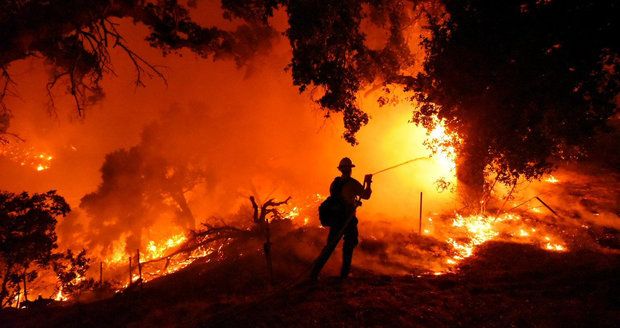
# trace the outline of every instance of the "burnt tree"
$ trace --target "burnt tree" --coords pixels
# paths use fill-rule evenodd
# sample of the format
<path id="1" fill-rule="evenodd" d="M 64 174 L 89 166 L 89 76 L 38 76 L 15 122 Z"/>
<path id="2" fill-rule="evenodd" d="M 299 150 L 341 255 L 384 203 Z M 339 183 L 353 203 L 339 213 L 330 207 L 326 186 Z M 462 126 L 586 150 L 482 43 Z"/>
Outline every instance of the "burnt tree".
<path id="1" fill-rule="evenodd" d="M 277 220 L 283 219 L 283 216 L 278 209 L 279 206 L 286 204 L 291 199 L 290 195 L 285 201 L 276 201 L 273 199 L 269 199 L 263 204 L 259 206 L 253 196 L 249 197 L 253 210 L 253 222 L 258 226 L 258 230 L 263 236 L 265 241 L 263 245 L 263 249 L 266 261 L 270 279 L 270 284 L 274 285 L 272 258 L 271 247 L 272 245 L 271 240 L 270 221 Z"/>
<path id="2" fill-rule="evenodd" d="M 107 249 L 125 232 L 129 232 L 126 245 L 128 254 L 141 246 L 143 230 L 153 225 L 163 212 L 169 211 L 173 213 L 178 226 L 187 230 L 195 229 L 195 219 L 184 195 L 204 179 L 202 171 L 193 167 L 191 163 L 171 160 L 151 151 L 142 144 L 128 149 L 121 149 L 107 155 L 101 170 L 103 181 L 95 192 L 85 195 L 81 200 L 80 207 L 86 211 L 92 219 L 90 227 L 91 240 Z"/>

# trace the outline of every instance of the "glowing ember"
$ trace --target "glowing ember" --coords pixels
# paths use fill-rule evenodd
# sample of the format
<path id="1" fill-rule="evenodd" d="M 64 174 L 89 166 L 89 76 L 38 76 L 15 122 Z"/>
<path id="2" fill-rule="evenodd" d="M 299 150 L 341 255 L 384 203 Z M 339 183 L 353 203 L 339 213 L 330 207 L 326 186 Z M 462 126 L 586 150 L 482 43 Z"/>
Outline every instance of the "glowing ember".
<path id="1" fill-rule="evenodd" d="M 302 222 L 297 223 L 304 226 L 309 224 L 311 218 L 310 213 L 316 213 L 317 204 L 323 201 L 326 197 L 318 193 L 317 193 L 310 196 L 306 197 L 301 205 L 290 205 L 283 215 L 284 219 L 292 220 L 295 222 L 301 221 L 295 219 L 299 217 L 303 217 Z"/>
<path id="2" fill-rule="evenodd" d="M 534 207 L 529 209 L 531 210 L 530 211 L 534 213 L 542 213 L 542 210 L 538 207 Z"/>
<path id="3" fill-rule="evenodd" d="M 0 148 L 0 156 L 8 159 L 22 166 L 29 167 L 39 172 L 50 168 L 53 157 L 51 154 L 44 152 L 36 151 L 34 147 L 32 147 L 25 149 L 21 148 L 16 145 L 11 143 L 11 144 L 2 145 Z"/>
<path id="4" fill-rule="evenodd" d="M 292 220 L 299 216 L 299 208 L 296 206 L 292 208 L 285 217 L 286 217 Z"/>

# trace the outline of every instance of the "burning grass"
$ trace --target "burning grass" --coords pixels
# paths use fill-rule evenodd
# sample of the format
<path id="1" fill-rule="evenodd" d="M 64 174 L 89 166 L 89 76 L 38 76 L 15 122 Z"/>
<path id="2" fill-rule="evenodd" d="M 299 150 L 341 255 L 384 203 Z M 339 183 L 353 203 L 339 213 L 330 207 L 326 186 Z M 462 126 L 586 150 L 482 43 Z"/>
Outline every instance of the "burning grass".
<path id="1" fill-rule="evenodd" d="M 389 218 L 371 217 L 363 212 L 360 216 L 360 234 L 361 242 L 354 259 L 355 273 L 424 276 L 457 274 L 491 242 L 506 242 L 534 247 L 550 254 L 562 254 L 600 247 L 596 240 L 602 236 L 593 229 L 598 226 L 588 218 L 599 219 L 605 213 L 614 211 L 613 204 L 601 197 L 584 209 L 597 208 L 587 218 L 583 212 L 578 219 L 569 209 L 560 208 L 555 214 L 534 200 L 526 206 L 519 206 L 522 200 L 512 199 L 514 209 L 499 214 L 492 208 L 482 214 L 466 215 L 457 212 L 447 213 L 434 213 L 425 217 L 421 235 L 417 230 L 417 218 L 415 221 L 415 229 L 401 222 L 393 223 Z M 137 285 L 178 276 L 194 267 L 208 264 L 225 268 L 245 257 L 262 256 L 263 246 L 260 231 L 253 229 L 250 213 L 240 212 L 237 218 L 209 219 L 210 224 L 202 232 L 182 233 L 171 231 L 170 235 L 145 241 L 139 251 L 128 249 L 122 239 L 102 258 L 104 278 L 118 294 L 129 292 Z M 295 269 L 278 269 L 288 272 L 276 274 L 276 284 L 286 283 L 298 276 L 319 252 L 325 241 L 326 231 L 317 223 L 316 208 L 324 196 L 316 193 L 282 205 L 280 219 L 269 222 L 273 233 L 273 258 L 276 263 L 284 259 L 295 263 Z M 561 173 L 541 182 L 548 190 L 564 197 L 572 197 L 574 184 L 567 184 L 565 175 Z M 263 288 L 267 271 L 264 260 L 257 260 L 253 269 L 260 280 L 255 287 Z M 53 297 L 68 304 L 77 299 L 56 288 Z M 339 260 L 331 260 L 325 271 L 328 275 L 338 272 Z M 541 194 L 553 207 L 559 200 Z M 88 276 L 97 278 L 98 272 L 92 269 Z M 131 284 L 128 263 L 132 257 Z M 577 186 L 583 190 L 584 182 L 580 180 Z M 333 259 L 340 259 L 339 254 L 334 254 Z M 79 301 L 89 301 L 86 296 Z M 101 298 L 96 295 L 89 300 Z"/>

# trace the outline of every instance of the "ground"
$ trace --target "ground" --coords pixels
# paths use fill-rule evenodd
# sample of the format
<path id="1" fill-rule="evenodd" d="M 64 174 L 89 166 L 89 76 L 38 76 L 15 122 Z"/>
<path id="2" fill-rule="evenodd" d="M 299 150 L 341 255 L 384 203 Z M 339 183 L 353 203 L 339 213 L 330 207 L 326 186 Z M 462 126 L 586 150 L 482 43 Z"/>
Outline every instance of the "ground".
<path id="1" fill-rule="evenodd" d="M 296 285 L 284 283 L 268 288 L 261 273 L 255 269 L 263 264 L 260 256 L 248 255 L 221 265 L 196 264 L 183 271 L 151 282 L 137 289 L 118 294 L 113 298 L 92 303 L 5 312 L 0 318 L 6 327 L 144 327 L 155 326 L 256 327 L 279 326 L 327 327 L 448 327 L 617 327 L 620 323 L 620 255 L 589 251 L 580 251 L 564 253 L 547 252 L 530 245 L 492 242 L 483 246 L 476 255 L 464 262 L 456 273 L 441 275 L 380 275 L 357 269 L 349 280 L 343 282 L 326 275 L 316 285 L 304 283 Z M 278 272 L 277 279 L 303 271 L 304 264 L 292 265 L 293 259 L 288 259 L 290 272 Z"/>
<path id="2" fill-rule="evenodd" d="M 352 278 L 343 282 L 335 278 L 340 262 L 339 250 L 326 266 L 319 282 L 313 285 L 305 281 L 311 262 L 324 244 L 326 229 L 293 226 L 287 219 L 272 225 L 274 272 L 274 286 L 270 287 L 260 239 L 231 241 L 217 256 L 218 260 L 204 258 L 179 271 L 118 293 L 111 297 L 88 303 L 61 303 L 49 306 L 22 310 L 8 309 L 0 312 L 2 327 L 369 327 L 620 327 L 620 198 L 620 174 L 615 170 L 578 167 L 556 172 L 562 183 L 545 185 L 542 191 L 533 188 L 533 192 L 554 204 L 559 215 L 528 214 L 528 210 L 521 208 L 522 221 L 561 237 L 566 243 L 568 252 L 545 251 L 541 245 L 525 243 L 508 236 L 479 245 L 474 254 L 447 272 L 437 275 L 430 269 L 453 255 L 449 246 L 437 231 L 433 237 L 399 230 L 381 232 L 381 238 L 368 238 L 368 232 L 390 225 L 364 223 L 361 243 L 356 251 Z M 450 226 L 448 221 L 440 230 L 445 231 Z"/>

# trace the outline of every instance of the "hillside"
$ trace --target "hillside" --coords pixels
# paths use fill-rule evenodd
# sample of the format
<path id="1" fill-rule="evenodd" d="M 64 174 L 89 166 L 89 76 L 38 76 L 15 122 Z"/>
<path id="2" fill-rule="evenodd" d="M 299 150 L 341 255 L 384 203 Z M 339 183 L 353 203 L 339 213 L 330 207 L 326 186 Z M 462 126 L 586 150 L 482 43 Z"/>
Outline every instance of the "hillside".
<path id="1" fill-rule="evenodd" d="M 315 285 L 305 284 L 268 288 L 261 272 L 256 272 L 263 260 L 258 254 L 245 256 L 221 265 L 195 264 L 182 271 L 145 284 L 142 288 L 121 293 L 110 299 L 87 304 L 78 304 L 4 313 L 1 320 L 10 327 L 143 327 L 147 326 L 184 327 L 302 326 L 306 327 L 393 326 L 439 327 L 446 326 L 505 327 L 509 326 L 580 327 L 588 326 L 615 327 L 620 321 L 620 256 L 587 251 L 552 253 L 527 245 L 492 242 L 481 247 L 477 254 L 463 263 L 457 273 L 440 275 L 379 275 L 357 269 L 350 280 L 342 283 L 328 276 Z M 295 276 L 306 264 L 288 258 L 289 264 L 279 263 L 278 268 L 290 268 L 288 272 L 278 271 L 278 279 L 284 279 L 284 275 Z"/>

